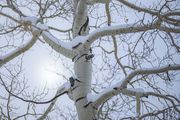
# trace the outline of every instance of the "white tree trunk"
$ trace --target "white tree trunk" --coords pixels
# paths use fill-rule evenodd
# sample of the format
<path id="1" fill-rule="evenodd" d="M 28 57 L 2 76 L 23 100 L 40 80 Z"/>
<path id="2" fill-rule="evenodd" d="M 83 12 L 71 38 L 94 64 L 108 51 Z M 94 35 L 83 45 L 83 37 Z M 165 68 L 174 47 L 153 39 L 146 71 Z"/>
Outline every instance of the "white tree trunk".
<path id="1" fill-rule="evenodd" d="M 83 47 L 83 49 L 77 50 L 79 48 L 75 48 L 77 52 L 77 54 L 74 59 L 74 70 L 76 78 L 74 86 L 71 89 L 74 102 L 76 107 L 79 120 L 95 120 L 95 110 L 91 104 L 88 104 L 87 98 L 87 94 L 91 92 L 91 88 L 92 70 L 92 66 L 91 59 L 87 60 L 88 55 L 90 54 L 89 50 L 91 49 Z M 88 23 L 86 27 L 82 29 L 87 22 L 88 17 L 87 13 L 87 9 L 86 0 L 74 0 L 75 5 L 74 3 L 75 12 L 73 28 L 73 37 L 88 35 Z"/>
<path id="2" fill-rule="evenodd" d="M 79 119 L 80 120 L 94 120 L 95 118 L 95 111 L 91 104 L 88 104 L 87 98 L 87 94 L 91 92 L 91 80 L 92 66 L 91 62 L 86 60 L 84 55 L 79 60 L 74 63 L 75 76 L 76 74 L 78 81 L 77 80 L 75 81 L 74 90 L 72 90 L 73 98 L 75 102 L 76 107 Z"/>

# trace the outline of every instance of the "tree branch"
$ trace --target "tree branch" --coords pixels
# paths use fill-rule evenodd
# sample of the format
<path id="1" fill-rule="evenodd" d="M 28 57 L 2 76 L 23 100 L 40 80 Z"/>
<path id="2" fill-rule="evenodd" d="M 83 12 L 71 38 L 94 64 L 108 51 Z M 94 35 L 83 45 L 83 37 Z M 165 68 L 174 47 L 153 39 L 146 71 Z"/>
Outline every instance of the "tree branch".
<path id="1" fill-rule="evenodd" d="M 81 41 L 79 38 L 75 37 L 72 41 L 73 42 L 63 42 L 55 37 L 46 29 L 43 28 L 49 28 L 44 25 L 39 23 L 37 25 L 32 18 L 28 17 L 26 17 L 22 20 L 25 22 L 31 22 L 33 30 L 31 31 L 39 31 L 47 43 L 56 51 L 60 53 L 69 58 L 73 58 L 75 55 L 75 54 L 72 50 L 74 46 L 78 45 L 83 43 L 84 47 L 85 48 L 89 48 L 93 42 L 99 38 L 100 37 L 108 36 L 109 35 L 114 35 L 132 33 L 141 32 L 150 30 L 157 29 L 168 32 L 179 33 L 180 33 L 180 29 L 176 28 L 169 28 L 165 26 L 160 26 L 158 21 L 151 24 L 147 24 L 143 25 L 139 24 L 138 25 L 134 24 L 124 25 L 120 25 L 108 27 L 104 27 L 96 30 L 84 37 L 81 37 Z M 40 32 L 43 31 L 42 33 Z"/>
<path id="2" fill-rule="evenodd" d="M 161 13 L 161 9 L 158 11 L 153 10 L 137 6 L 136 5 L 131 3 L 126 0 L 118 0 L 119 2 L 125 5 L 130 8 L 135 10 L 139 12 L 142 12 L 150 14 L 154 16 L 156 16 L 160 19 L 163 20 L 168 23 L 175 25 L 179 24 L 180 20 L 179 22 L 179 19 L 170 18 L 169 16 L 180 15 L 180 12 L 176 11 L 171 12 L 173 11 L 171 11 L 166 13 Z"/>
<path id="3" fill-rule="evenodd" d="M 118 52 L 118 47 L 116 39 L 116 37 L 112 35 L 111 37 L 113 41 L 114 49 L 114 55 L 116 60 L 118 64 L 121 68 L 125 76 L 127 76 L 126 70 L 125 69 L 123 65 L 118 57 L 118 53 L 117 50 Z M 105 6 L 107 18 L 108 22 L 107 20 L 108 23 L 108 26 L 111 26 L 111 16 L 109 8 L 109 2 L 105 4 Z"/>
<path id="4" fill-rule="evenodd" d="M 62 42 L 62 41 L 58 39 L 49 32 L 45 31 L 43 31 L 42 34 L 41 34 L 44 39 L 48 45 L 52 47 L 52 49 L 53 49 L 59 53 L 60 53 L 66 57 L 70 58 L 71 60 L 75 55 L 73 51 L 72 52 L 72 47 L 70 42 L 65 43 L 67 42 Z"/>
<path id="5" fill-rule="evenodd" d="M 33 35 L 33 36 L 30 41 L 29 41 L 25 44 L 22 45 L 13 51 L 5 55 L 1 56 L 0 57 L 0 67 L 8 62 L 16 57 L 30 49 L 35 43 L 37 40 L 39 36 L 40 35 Z"/>
<path id="6" fill-rule="evenodd" d="M 0 16 L 1 15 L 10 19 L 14 21 L 15 22 L 19 23 L 19 21 L 13 17 L 2 12 L 0 12 Z"/>
<path id="7" fill-rule="evenodd" d="M 91 4 L 102 3 L 103 4 L 108 3 L 112 0 L 87 0 L 87 4 Z"/>
<path id="8" fill-rule="evenodd" d="M 19 7 L 17 7 L 12 3 L 15 1 L 10 0 L 6 0 L 7 3 L 10 8 L 15 12 L 21 16 L 25 16 L 24 15 L 18 8 Z"/>
<path id="9" fill-rule="evenodd" d="M 56 100 L 57 98 L 66 93 L 68 93 L 68 91 L 70 87 L 70 83 L 68 83 L 68 82 L 63 84 L 59 89 L 55 96 L 49 100 L 45 101 L 39 102 L 32 100 L 28 100 L 16 95 L 10 91 L 3 80 L 1 76 L 0 77 L 0 81 L 1 81 L 3 86 L 8 93 L 14 97 L 21 100 L 25 102 L 37 104 L 47 104 Z"/>
<path id="10" fill-rule="evenodd" d="M 124 34 L 131 33 L 141 32 L 155 29 L 160 29 L 158 30 L 169 32 L 176 33 L 180 33 L 180 29 L 178 28 L 171 28 L 164 26 L 160 25 L 157 20 L 157 22 L 155 22 L 151 24 L 135 24 L 119 25 L 115 26 L 107 27 L 100 28 L 92 32 L 87 36 L 86 35 L 84 46 L 89 46 L 96 40 L 100 37 L 102 37 L 112 35 Z"/>
<path id="11" fill-rule="evenodd" d="M 129 91 L 125 88 L 127 88 L 127 85 L 135 76 L 140 75 L 147 75 L 161 73 L 166 72 L 172 70 L 180 70 L 180 65 L 167 65 L 169 66 L 165 66 L 160 68 L 144 69 L 140 70 L 136 70 L 131 73 L 120 82 L 119 82 L 115 84 L 110 88 L 106 89 L 102 92 L 99 94 L 94 96 L 90 95 L 88 95 L 89 101 L 89 102 L 93 102 L 94 106 L 98 107 L 101 104 L 112 97 L 120 93 L 122 93 L 128 95 L 134 95 L 138 94 L 136 93 L 138 91 L 131 91 L 133 90 Z M 144 94 L 143 90 L 142 92 L 138 92 L 141 96 L 144 95 L 142 96 L 147 96 L 148 94 L 156 96 L 154 95 L 156 94 L 150 93 L 146 93 Z"/>
<path id="12" fill-rule="evenodd" d="M 49 113 L 49 111 L 50 113 L 55 104 L 58 98 L 57 98 L 53 100 L 50 104 L 46 110 L 43 115 L 42 115 L 36 120 L 44 120 L 47 116 Z M 57 96 L 65 91 L 65 87 L 64 89 L 65 85 L 65 84 L 61 86 L 57 91 L 55 96 Z"/>
<path id="13" fill-rule="evenodd" d="M 157 11 L 156 11 L 145 8 L 144 8 L 137 6 L 136 5 L 131 3 L 126 0 L 116 0 L 123 4 L 132 9 L 136 10 L 140 12 L 143 12 L 148 13 L 152 15 L 156 15 L 157 17 L 158 13 Z"/>
<path id="14" fill-rule="evenodd" d="M 38 19 L 35 17 L 22 17 L 21 20 L 22 24 L 26 25 L 31 26 L 31 27 L 30 31 L 40 33 L 48 45 L 50 45 L 52 48 L 53 49 L 59 53 L 60 53 L 66 57 L 71 58 L 71 60 L 74 56 L 74 54 L 72 50 L 71 43 L 64 42 L 58 39 L 54 36 L 48 31 L 49 28 L 45 24 L 37 23 Z"/>
<path id="15" fill-rule="evenodd" d="M 146 118 L 146 117 L 153 116 L 158 116 L 159 114 L 163 114 L 167 111 L 175 107 L 171 106 L 166 108 L 165 108 L 161 110 L 156 111 L 145 114 L 141 116 L 140 116 L 139 120 L 142 120 Z M 176 105 L 176 107 L 180 107 L 180 105 Z M 178 118 L 177 117 L 177 119 L 178 119 Z"/>

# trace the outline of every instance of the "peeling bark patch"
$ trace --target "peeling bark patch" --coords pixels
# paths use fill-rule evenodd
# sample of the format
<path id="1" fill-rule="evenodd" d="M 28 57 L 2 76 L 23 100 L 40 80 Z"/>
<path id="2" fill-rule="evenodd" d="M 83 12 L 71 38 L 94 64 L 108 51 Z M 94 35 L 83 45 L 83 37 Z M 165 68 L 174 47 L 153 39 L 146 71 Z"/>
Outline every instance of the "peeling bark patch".
<path id="1" fill-rule="evenodd" d="M 80 97 L 74 102 L 77 102 L 85 98 L 86 97 Z"/>
<path id="2" fill-rule="evenodd" d="M 86 108 L 92 103 L 94 102 L 90 102 L 88 103 L 85 105 L 84 104 L 84 108 Z"/>

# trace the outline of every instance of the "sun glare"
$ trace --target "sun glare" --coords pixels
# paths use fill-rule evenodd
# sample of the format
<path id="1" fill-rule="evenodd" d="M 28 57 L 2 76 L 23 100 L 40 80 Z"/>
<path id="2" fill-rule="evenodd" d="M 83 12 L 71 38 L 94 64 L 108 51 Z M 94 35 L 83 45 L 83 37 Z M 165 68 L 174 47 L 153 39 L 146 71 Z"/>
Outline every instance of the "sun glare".
<path id="1" fill-rule="evenodd" d="M 41 79 L 41 83 L 44 84 L 46 84 L 47 87 L 55 87 L 56 83 L 58 79 L 58 75 L 57 74 L 56 75 L 57 71 L 55 63 L 49 60 L 50 61 L 44 61 L 46 62 L 42 63 L 41 64 L 38 71 L 40 79 Z"/>

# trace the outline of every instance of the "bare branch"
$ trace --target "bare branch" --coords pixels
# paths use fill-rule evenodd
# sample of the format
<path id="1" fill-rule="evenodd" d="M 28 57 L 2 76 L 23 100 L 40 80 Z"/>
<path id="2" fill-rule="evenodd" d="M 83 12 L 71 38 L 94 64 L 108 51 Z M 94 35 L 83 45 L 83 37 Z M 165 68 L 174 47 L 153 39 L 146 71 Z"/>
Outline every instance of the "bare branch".
<path id="1" fill-rule="evenodd" d="M 25 44 L 21 45 L 20 47 L 13 51 L 8 54 L 4 55 L 5 56 L 0 56 L 0 67 L 8 62 L 18 56 L 30 49 L 35 43 L 37 40 L 39 36 L 37 35 L 33 35 L 33 36 L 30 41 L 29 41 Z"/>
<path id="2" fill-rule="evenodd" d="M 141 120 L 147 118 L 145 117 L 154 116 L 158 116 L 159 114 L 163 114 L 167 112 L 165 111 L 172 109 L 173 107 L 174 106 L 170 107 L 157 111 L 152 112 L 142 115 L 141 115 L 139 119 Z M 179 107 L 179 105 L 175 106 L 178 107 Z M 178 119 L 178 118 L 177 117 L 177 119 Z"/>
<path id="3" fill-rule="evenodd" d="M 116 39 L 116 37 L 112 35 L 111 37 L 113 41 L 114 47 L 114 55 L 117 62 L 123 71 L 123 72 L 125 75 L 126 77 L 127 75 L 127 74 L 124 67 L 121 62 L 119 58 L 118 57 L 118 47 Z M 111 16 L 109 8 L 109 2 L 105 4 L 106 13 L 108 21 L 108 26 L 111 26 Z"/>
<path id="4" fill-rule="evenodd" d="M 73 30 L 71 29 L 63 30 L 55 28 L 55 27 L 48 26 L 50 30 L 51 29 L 59 32 L 69 32 Z"/>
<path id="5" fill-rule="evenodd" d="M 161 8 L 158 12 L 158 10 L 154 11 L 156 10 L 150 10 L 150 9 L 137 6 L 136 5 L 131 3 L 126 0 L 118 0 L 118 1 L 132 9 L 137 10 L 139 12 L 144 12 L 150 14 L 154 16 L 157 16 L 160 20 L 164 20 L 164 21 L 174 25 L 178 25 L 180 21 L 177 19 L 170 18 L 169 16 L 180 15 L 180 12 L 174 11 L 172 13 L 172 11 L 162 14 L 164 13 L 159 13 L 161 12 Z"/>
<path id="6" fill-rule="evenodd" d="M 60 87 L 59 91 L 58 89 L 58 94 L 54 96 L 54 97 L 49 100 L 41 102 L 36 101 L 32 100 L 28 100 L 16 95 L 10 91 L 6 85 L 5 84 L 5 83 L 1 77 L 0 75 L 0 79 L 3 85 L 3 86 L 8 93 L 14 97 L 21 100 L 25 102 L 37 104 L 47 104 L 54 101 L 55 100 L 62 95 L 66 93 L 68 93 L 69 87 L 70 89 L 70 84 L 68 83 L 63 84 L 62 87 Z M 59 93 L 60 90 L 61 93 Z"/>
<path id="7" fill-rule="evenodd" d="M 15 6 L 13 2 L 15 1 L 10 0 L 6 0 L 9 7 L 15 12 L 21 16 L 25 16 L 24 15 L 18 8 L 18 7 Z"/>
<path id="8" fill-rule="evenodd" d="M 91 4 L 102 3 L 103 4 L 108 3 L 112 0 L 87 0 L 87 4 Z"/>
<path id="9" fill-rule="evenodd" d="M 46 42 L 47 43 L 48 43 L 52 48 L 53 49 L 59 53 L 60 53 L 66 57 L 71 58 L 72 59 L 75 55 L 71 49 L 72 47 L 69 48 L 68 46 L 72 46 L 71 45 L 70 41 L 69 44 L 67 41 L 67 43 L 62 41 L 58 39 L 49 32 L 45 31 L 43 32 L 41 33 L 43 34 L 41 34 Z"/>
<path id="10" fill-rule="evenodd" d="M 51 111 L 55 104 L 58 99 L 58 96 L 57 98 L 53 100 L 47 108 L 43 115 L 42 115 L 36 120 L 44 120 Z M 57 96 L 65 91 L 64 86 L 64 85 L 60 87 L 57 91 L 55 96 Z"/>
<path id="11" fill-rule="evenodd" d="M 108 99 L 120 93 L 123 93 L 123 90 L 125 94 L 124 88 L 125 90 L 127 86 L 127 85 L 135 76 L 140 75 L 147 75 L 161 73 L 166 72 L 172 70 L 180 70 L 180 65 L 167 65 L 169 66 L 165 66 L 160 68 L 144 69 L 140 70 L 136 70 L 131 73 L 120 82 L 117 83 L 110 88 L 109 88 L 105 90 L 101 93 L 95 96 L 96 99 L 94 101 L 90 101 L 95 103 L 92 103 L 96 106 L 98 106 L 104 102 Z M 139 93 L 142 94 L 144 93 Z M 136 94 L 135 92 L 134 94 Z"/>
<path id="12" fill-rule="evenodd" d="M 125 0 L 117 0 L 121 3 L 122 3 L 127 6 L 140 12 L 142 11 L 143 12 L 148 13 L 154 15 L 158 15 L 158 12 L 153 10 L 148 9 L 140 7 L 137 6 Z"/>
<path id="13" fill-rule="evenodd" d="M 2 12 L 0 12 L 0 16 L 1 15 L 10 19 L 18 23 L 19 23 L 19 21 L 11 16 L 6 14 Z"/>
<path id="14" fill-rule="evenodd" d="M 180 33 L 180 29 L 176 28 L 171 28 L 164 26 L 159 26 L 159 22 L 158 21 L 151 24 L 147 24 L 143 25 L 139 24 L 138 25 L 134 24 L 124 25 L 120 25 L 108 27 L 101 28 L 94 31 L 87 36 L 85 40 L 86 42 L 84 44 L 85 46 L 89 46 L 96 40 L 100 37 L 102 37 L 112 35 L 124 34 L 131 33 L 142 32 L 150 30 L 158 29 L 162 31 L 170 32 L 175 33 Z"/>
<path id="15" fill-rule="evenodd" d="M 72 50 L 72 47 L 68 47 L 71 46 L 71 43 L 67 43 L 62 41 L 58 39 L 54 36 L 48 31 L 48 26 L 44 25 L 46 24 L 37 23 L 38 19 L 35 17 L 22 17 L 21 20 L 22 24 L 29 26 L 31 26 L 31 27 L 30 31 L 39 33 L 43 37 L 47 44 L 49 44 L 52 48 L 53 49 L 59 53 L 60 53 L 66 57 L 71 58 L 71 60 L 74 56 L 74 54 Z"/>

